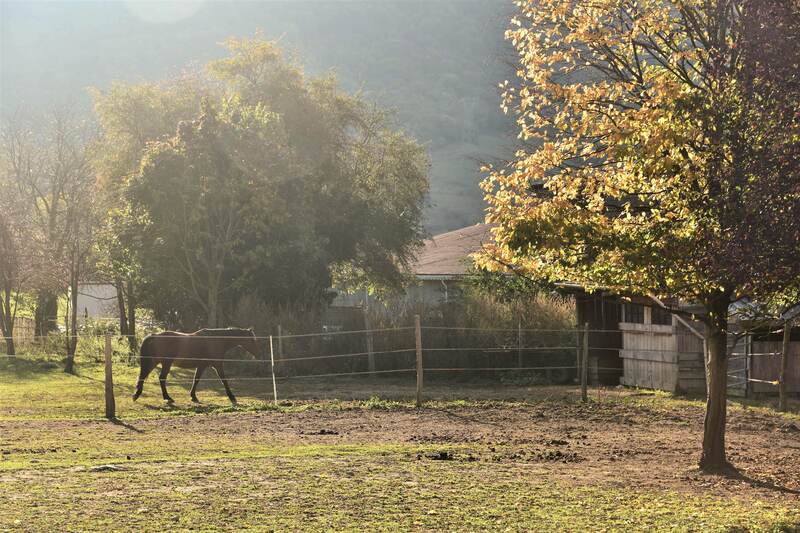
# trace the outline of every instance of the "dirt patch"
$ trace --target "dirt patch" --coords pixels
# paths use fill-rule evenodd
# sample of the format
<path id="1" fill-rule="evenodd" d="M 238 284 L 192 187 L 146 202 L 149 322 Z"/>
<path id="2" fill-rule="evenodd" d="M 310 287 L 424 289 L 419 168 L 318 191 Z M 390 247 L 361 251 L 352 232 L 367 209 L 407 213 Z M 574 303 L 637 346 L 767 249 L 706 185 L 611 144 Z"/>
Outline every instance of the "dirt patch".
<path id="1" fill-rule="evenodd" d="M 97 421 L 33 421 L 0 423 L 2 458 L 12 459 L 22 450 L 18 443 L 41 441 L 43 435 L 57 435 L 57 448 L 43 443 L 35 449 L 36 460 L 75 449 L 102 438 L 125 444 L 125 453 L 136 458 L 142 441 L 172 442 L 176 435 L 190 436 L 198 443 L 220 442 L 233 448 L 252 449 L 266 445 L 332 445 L 363 444 L 417 446 L 430 449 L 410 454 L 409 460 L 536 464 L 552 479 L 576 485 L 606 485 L 658 490 L 664 489 L 693 494 L 740 495 L 746 490 L 749 496 L 766 499 L 781 498 L 800 506 L 800 434 L 794 421 L 757 410 L 736 410 L 730 413 L 727 442 L 730 459 L 739 468 L 741 476 L 707 476 L 695 470 L 702 436 L 702 409 L 694 405 L 665 407 L 629 405 L 623 402 L 594 402 L 586 405 L 548 401 L 532 405 L 523 405 L 414 409 L 363 409 L 293 412 L 264 412 L 190 416 L 131 422 L 133 429 Z"/>

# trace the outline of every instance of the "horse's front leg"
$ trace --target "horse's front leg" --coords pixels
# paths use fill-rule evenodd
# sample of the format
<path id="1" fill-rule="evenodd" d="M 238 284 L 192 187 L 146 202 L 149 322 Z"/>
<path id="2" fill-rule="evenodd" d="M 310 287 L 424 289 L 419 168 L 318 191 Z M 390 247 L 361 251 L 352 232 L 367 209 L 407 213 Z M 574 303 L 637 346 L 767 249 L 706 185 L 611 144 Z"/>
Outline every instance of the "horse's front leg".
<path id="1" fill-rule="evenodd" d="M 228 397 L 232 404 L 236 404 L 237 401 L 230 388 L 227 380 L 225 376 L 222 363 L 221 362 L 213 366 L 220 380 L 224 386 Z"/>
<path id="2" fill-rule="evenodd" d="M 205 366 L 197 366 L 194 376 L 193 382 L 190 393 L 192 402 L 199 403 L 199 401 L 196 395 L 196 391 L 201 377 L 205 369 Z"/>
<path id="3" fill-rule="evenodd" d="M 174 401 L 169 395 L 166 388 L 166 381 L 172 362 L 170 361 L 166 361 L 162 363 L 160 374 L 159 378 L 162 394 L 163 399 L 169 403 L 173 403 Z"/>
<path id="4" fill-rule="evenodd" d="M 141 363 L 140 374 L 136 385 L 136 389 L 132 397 L 133 401 L 136 401 L 140 396 L 142 394 L 144 382 L 151 371 L 152 371 L 153 367 L 150 359 L 143 359 Z"/>

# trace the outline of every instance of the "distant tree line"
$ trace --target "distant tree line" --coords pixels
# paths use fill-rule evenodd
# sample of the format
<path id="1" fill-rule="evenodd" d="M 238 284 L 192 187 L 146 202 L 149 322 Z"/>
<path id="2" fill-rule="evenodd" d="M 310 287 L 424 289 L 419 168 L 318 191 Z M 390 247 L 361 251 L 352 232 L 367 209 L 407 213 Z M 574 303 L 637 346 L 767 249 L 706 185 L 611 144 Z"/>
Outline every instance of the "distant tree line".
<path id="1" fill-rule="evenodd" d="M 78 283 L 91 279 L 108 281 L 116 285 L 121 334 L 135 335 L 137 307 L 150 309 L 158 320 L 171 327 L 187 329 L 226 324 L 242 297 L 255 297 L 269 305 L 296 302 L 318 306 L 329 300 L 332 286 L 368 285 L 375 291 L 395 291 L 405 283 L 403 271 L 423 237 L 422 212 L 428 189 L 428 155 L 416 141 L 398 131 L 390 114 L 358 96 L 341 91 L 332 75 L 309 77 L 295 63 L 286 59 L 276 43 L 257 38 L 227 40 L 228 57 L 211 62 L 200 71 L 153 83 L 131 84 L 115 83 L 105 90 L 93 89 L 94 117 L 78 116 L 66 110 L 34 118 L 20 114 L 6 118 L 3 125 L 0 184 L 0 323 L 8 352 L 13 354 L 13 326 L 23 294 L 35 294 L 37 334 L 54 330 L 59 299 L 70 294 L 64 319 L 68 329 L 68 372 L 75 352 Z"/>

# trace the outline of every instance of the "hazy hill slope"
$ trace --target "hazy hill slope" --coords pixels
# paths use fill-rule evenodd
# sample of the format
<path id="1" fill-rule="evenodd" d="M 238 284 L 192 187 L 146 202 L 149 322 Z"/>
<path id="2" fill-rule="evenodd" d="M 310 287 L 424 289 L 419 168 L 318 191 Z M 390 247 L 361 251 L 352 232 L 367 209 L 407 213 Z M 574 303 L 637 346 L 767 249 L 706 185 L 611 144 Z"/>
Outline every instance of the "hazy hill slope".
<path id="1" fill-rule="evenodd" d="M 502 36 L 512 9 L 509 1 L 342 1 L 294 2 L 206 2 L 169 4 L 150 2 L 105 3 L 95 2 L 36 3 L 0 2 L 0 104 L 6 113 L 22 105 L 33 107 L 56 105 L 61 101 L 84 101 L 86 86 L 104 87 L 113 79 L 132 81 L 158 78 L 222 55 L 217 43 L 231 35 L 250 35 L 260 28 L 268 38 L 279 38 L 288 49 L 296 51 L 309 71 L 317 73 L 333 68 L 347 90 L 361 90 L 370 98 L 396 110 L 400 124 L 430 147 L 433 162 L 431 204 L 427 227 L 434 233 L 475 222 L 481 215 L 483 204 L 477 185 L 479 160 L 508 156 L 512 127 L 498 109 L 497 83 L 511 75 L 504 63 L 511 53 Z"/>

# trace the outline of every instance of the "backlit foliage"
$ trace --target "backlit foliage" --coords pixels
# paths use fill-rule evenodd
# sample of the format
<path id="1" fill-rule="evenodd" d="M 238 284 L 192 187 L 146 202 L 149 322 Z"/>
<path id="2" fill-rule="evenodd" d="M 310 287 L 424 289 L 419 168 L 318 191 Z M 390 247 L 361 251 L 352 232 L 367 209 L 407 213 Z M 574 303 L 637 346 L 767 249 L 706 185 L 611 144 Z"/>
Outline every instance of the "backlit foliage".
<path id="1" fill-rule="evenodd" d="M 480 259 L 481 265 L 495 269 L 514 269 L 552 281 L 572 281 L 591 287 L 606 286 L 633 293 L 706 299 L 711 295 L 772 297 L 785 291 L 800 280 L 800 149 L 798 7 L 796 2 L 617 0 L 528 0 L 518 2 L 518 12 L 507 35 L 519 53 L 518 84 L 504 83 L 504 108 L 515 112 L 524 148 L 507 168 L 491 168 L 483 185 L 489 205 L 487 220 L 496 224 L 497 245 Z"/>

